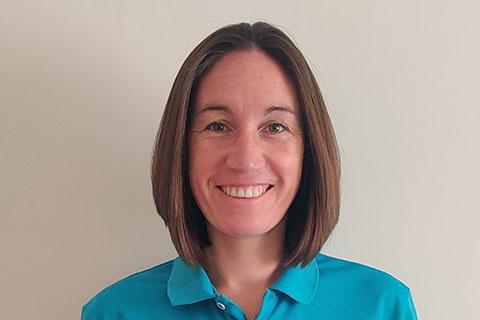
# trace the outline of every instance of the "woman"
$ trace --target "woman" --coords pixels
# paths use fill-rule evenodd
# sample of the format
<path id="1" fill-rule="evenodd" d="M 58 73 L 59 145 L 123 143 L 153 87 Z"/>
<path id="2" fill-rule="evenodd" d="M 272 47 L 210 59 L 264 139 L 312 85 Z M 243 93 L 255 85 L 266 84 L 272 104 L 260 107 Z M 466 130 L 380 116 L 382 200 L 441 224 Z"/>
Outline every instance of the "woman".
<path id="1" fill-rule="evenodd" d="M 241 24 L 222 27 L 202 41 L 187 58 L 176 77 L 161 122 L 152 164 L 152 187 L 157 210 L 167 225 L 179 257 L 173 260 L 130 276 L 101 291 L 84 306 L 81 319 L 400 319 L 417 319 L 409 289 L 399 281 L 384 272 L 359 264 L 327 256 L 319 253 L 338 220 L 340 192 L 340 163 L 334 132 L 317 83 L 302 54 L 284 33 L 267 23 Z"/>

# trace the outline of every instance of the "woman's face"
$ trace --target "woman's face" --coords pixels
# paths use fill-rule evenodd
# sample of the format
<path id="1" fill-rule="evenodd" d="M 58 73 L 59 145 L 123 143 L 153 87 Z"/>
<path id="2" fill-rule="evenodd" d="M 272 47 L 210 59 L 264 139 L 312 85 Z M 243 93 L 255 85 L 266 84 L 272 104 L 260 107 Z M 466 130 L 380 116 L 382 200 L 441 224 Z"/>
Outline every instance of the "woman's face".
<path id="1" fill-rule="evenodd" d="M 204 77 L 199 85 L 196 98 L 193 104 L 192 123 L 189 133 L 189 177 L 194 198 L 207 220 L 209 233 L 215 232 L 238 238 L 260 236 L 275 229 L 286 213 L 297 192 L 301 178 L 303 155 L 303 138 L 300 120 L 300 112 L 294 86 L 277 63 L 260 50 L 254 49 L 249 51 L 236 51 L 226 54 Z"/>

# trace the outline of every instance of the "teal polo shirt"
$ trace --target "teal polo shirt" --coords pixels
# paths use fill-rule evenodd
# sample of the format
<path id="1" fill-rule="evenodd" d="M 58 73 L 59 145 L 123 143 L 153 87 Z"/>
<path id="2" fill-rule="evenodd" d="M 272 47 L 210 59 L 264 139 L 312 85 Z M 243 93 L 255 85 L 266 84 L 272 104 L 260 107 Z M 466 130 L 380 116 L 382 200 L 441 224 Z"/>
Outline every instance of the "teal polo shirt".
<path id="1" fill-rule="evenodd" d="M 300 266 L 286 269 L 281 276 L 264 294 L 260 311 L 256 319 L 261 320 L 289 319 L 368 320 L 385 319 L 398 320 L 417 319 L 415 308 L 409 288 L 392 276 L 382 271 L 357 263 L 332 257 L 319 253 L 304 269 Z M 244 313 L 236 303 L 216 290 L 204 269 L 187 265 L 180 257 L 144 271 L 129 276 L 111 285 L 98 293 L 83 307 L 81 320 L 148 320 L 171 319 L 231 319 L 246 320 Z"/>

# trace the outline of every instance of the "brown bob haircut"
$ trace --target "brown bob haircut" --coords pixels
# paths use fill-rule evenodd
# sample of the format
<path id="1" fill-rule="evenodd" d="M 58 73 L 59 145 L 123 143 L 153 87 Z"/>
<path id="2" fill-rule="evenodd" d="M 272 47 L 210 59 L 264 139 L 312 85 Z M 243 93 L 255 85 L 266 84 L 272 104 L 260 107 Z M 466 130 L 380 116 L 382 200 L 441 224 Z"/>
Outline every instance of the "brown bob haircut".
<path id="1" fill-rule="evenodd" d="M 188 163 L 188 144 L 191 107 L 199 83 L 212 66 L 227 53 L 238 50 L 260 49 L 278 62 L 295 86 L 301 114 L 304 143 L 304 152 L 301 182 L 297 193 L 288 210 L 283 262 L 283 266 L 295 266 L 301 263 L 303 267 L 310 262 L 322 248 L 338 221 L 340 201 L 340 159 L 334 131 L 321 92 L 313 74 L 302 54 L 289 37 L 279 29 L 265 22 L 258 22 L 253 24 L 243 23 L 228 25 L 215 31 L 201 42 L 189 55 L 179 70 L 170 93 L 159 128 L 152 157 L 151 175 L 154 201 L 158 212 L 168 228 L 174 245 L 178 253 L 188 264 L 205 266 L 205 254 L 203 249 L 211 244 L 207 231 L 205 218 L 194 200 L 189 182 Z"/>

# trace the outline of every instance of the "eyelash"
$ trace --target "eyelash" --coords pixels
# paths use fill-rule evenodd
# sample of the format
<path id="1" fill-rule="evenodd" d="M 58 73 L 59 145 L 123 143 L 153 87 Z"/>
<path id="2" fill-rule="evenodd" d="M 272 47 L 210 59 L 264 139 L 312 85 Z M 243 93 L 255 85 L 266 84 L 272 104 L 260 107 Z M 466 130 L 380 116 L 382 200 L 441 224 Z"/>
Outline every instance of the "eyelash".
<path id="1" fill-rule="evenodd" d="M 216 121 L 207 125 L 207 126 L 205 129 L 215 133 L 222 132 L 224 131 L 219 131 L 213 130 L 213 126 L 216 125 L 221 125 L 225 128 L 228 128 L 227 125 L 221 122 L 217 121 Z M 287 131 L 287 127 L 281 123 L 277 122 L 275 122 L 267 125 L 267 128 L 273 126 L 273 125 L 277 125 L 281 126 L 281 131 L 277 131 L 271 132 L 271 131 L 268 133 L 275 135 L 273 134 L 278 134 Z"/>

